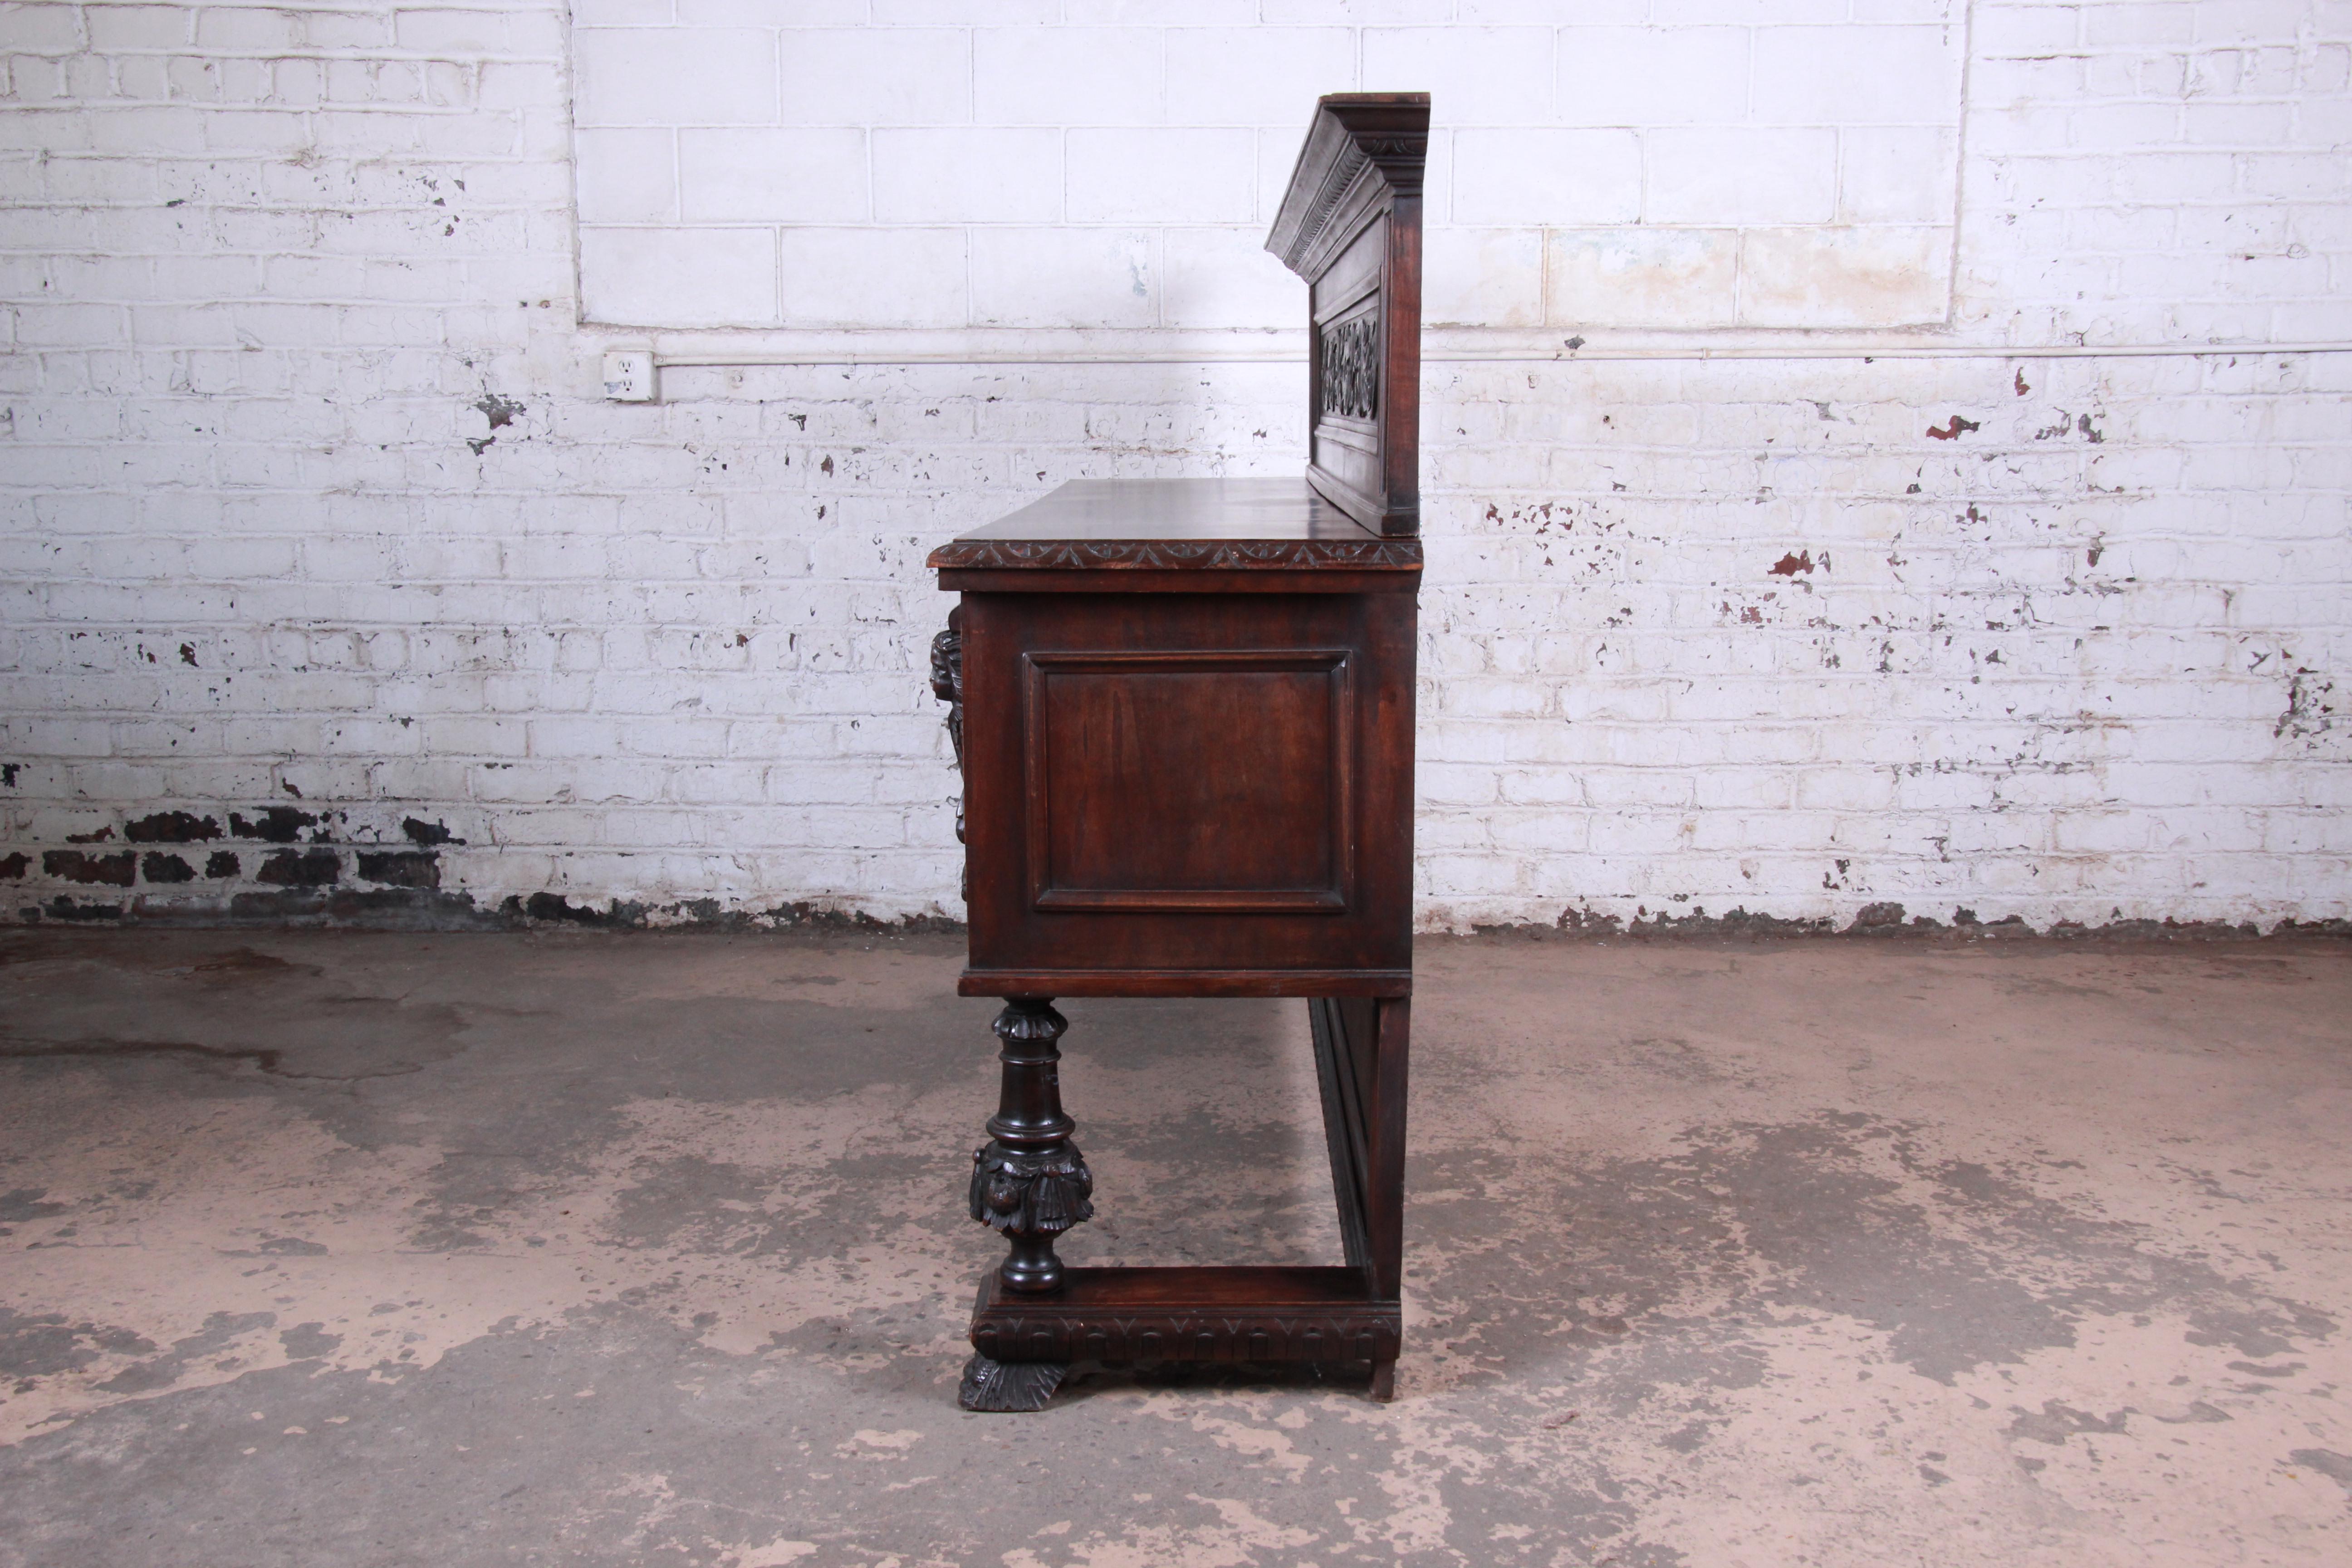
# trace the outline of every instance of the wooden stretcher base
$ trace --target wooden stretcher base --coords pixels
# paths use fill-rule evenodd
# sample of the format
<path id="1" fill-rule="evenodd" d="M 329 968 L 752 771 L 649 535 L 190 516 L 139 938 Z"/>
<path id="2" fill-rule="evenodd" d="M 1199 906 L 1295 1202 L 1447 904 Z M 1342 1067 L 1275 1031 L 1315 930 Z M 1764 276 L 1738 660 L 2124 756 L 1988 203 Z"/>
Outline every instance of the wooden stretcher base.
<path id="1" fill-rule="evenodd" d="M 1400 1292 L 1402 1120 L 1409 1005 L 1402 998 L 1315 997 L 1308 1005 L 1346 1265 L 1340 1266 L 1255 1266 L 1059 1268 L 1059 1285 L 1049 1290 L 1014 1290 L 994 1268 L 982 1282 L 969 1336 L 976 1352 L 964 1378 L 961 1403 L 976 1410 L 1026 1411 L 1044 1407 L 1069 1363 L 1306 1363 L 1367 1367 L 1374 1399 L 1391 1398 L 1402 1333 Z M 1057 1090 L 1039 1081 L 1056 1125 L 1066 1129 Z"/>

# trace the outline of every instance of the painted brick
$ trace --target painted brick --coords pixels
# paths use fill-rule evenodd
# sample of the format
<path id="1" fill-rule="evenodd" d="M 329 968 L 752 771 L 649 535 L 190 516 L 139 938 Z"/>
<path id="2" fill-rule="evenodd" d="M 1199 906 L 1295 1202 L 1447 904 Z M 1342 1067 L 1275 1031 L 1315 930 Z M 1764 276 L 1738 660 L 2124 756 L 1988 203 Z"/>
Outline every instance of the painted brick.
<path id="1" fill-rule="evenodd" d="M 1027 223 L 1059 221 L 1064 206 L 1063 133 L 1049 130 L 1003 129 L 954 131 L 885 129 L 872 132 L 875 215 L 879 218 L 903 224 L 935 224 L 960 221 Z"/>
<path id="2" fill-rule="evenodd" d="M 744 28 L 581 28 L 574 35 L 579 123 L 589 126 L 664 125 L 676 122 L 679 105 L 690 105 L 691 123 L 710 124 L 775 123 L 779 113 L 777 38 L 770 30 Z"/>
<path id="3" fill-rule="evenodd" d="M 1743 121 L 1747 117 L 1751 31 L 1743 27 L 1688 26 L 1670 29 L 1578 27 L 1564 34 L 1559 51 L 1559 103 L 1561 121 L 1573 125 L 1641 127 Z"/>
<path id="4" fill-rule="evenodd" d="M 1555 123 L 1555 29 L 1549 27 L 1498 27 L 1454 25 L 1443 27 L 1370 27 L 1362 35 L 1362 78 L 1368 90 L 1429 90 L 1434 109 L 1452 125 L 1540 125 Z"/>
<path id="5" fill-rule="evenodd" d="M 1552 130 L 1517 132 L 1467 130 L 1452 138 L 1456 176 L 1448 218 L 1469 225 L 1551 224 L 1568 226 L 1631 223 L 1641 216 L 1641 146 L 1631 132 L 1609 130 Z"/>
<path id="6" fill-rule="evenodd" d="M 583 298 L 582 308 L 587 319 L 625 324 L 713 325 L 749 321 L 777 321 L 778 270 L 774 236 L 767 230 L 699 229 L 602 229 L 583 227 L 580 233 L 583 261 L 598 263 L 588 269 L 605 285 Z"/>
<path id="7" fill-rule="evenodd" d="M 898 28 L 890 29 L 794 27 L 781 34 L 782 123 L 817 126 L 926 125 L 965 121 L 971 112 L 971 62 L 969 35 L 961 29 Z"/>
<path id="8" fill-rule="evenodd" d="M 1223 26 L 1173 26 L 1165 35 L 1166 118 L 1172 125 L 1254 127 L 1288 124 L 1298 118 L 1298 104 L 1321 94 L 1355 89 L 1357 34 L 1344 27 Z"/>
<path id="9" fill-rule="evenodd" d="M 1067 216 L 1076 223 L 1156 221 L 1186 224 L 1248 223 L 1255 205 L 1252 180 L 1255 141 L 1248 132 L 1225 130 L 1168 131 L 1073 130 L 1066 134 Z"/>
<path id="10" fill-rule="evenodd" d="M 783 233 L 783 321 L 804 327 L 833 327 L 866 321 L 886 308 L 912 327 L 950 327 L 964 321 L 964 233 L 952 227 L 885 231 L 873 228 L 784 228 Z"/>
<path id="11" fill-rule="evenodd" d="M 1742 235 L 1740 316 L 1744 321 L 1762 326 L 1844 326 L 1892 321 L 1932 322 L 1945 314 L 1948 237 L 1943 229 L 1885 227 L 1832 237 L 1813 229 L 1754 228 Z"/>
<path id="12" fill-rule="evenodd" d="M 976 323 L 992 326 L 1059 326 L 1147 327 L 1156 324 L 1157 242 L 1153 234 L 1108 230 L 982 228 L 971 234 L 971 315 Z"/>
<path id="13" fill-rule="evenodd" d="M 558 13 L 541 4 L 437 20 L 446 60 L 395 49 L 392 8 L 240 16 L 137 109 L 69 97 L 5 129 L 47 159 L 12 219 L 0 399 L 15 438 L 0 489 L 11 713 L 0 719 L 0 854 L 173 805 L 218 815 L 289 802 L 347 813 L 338 867 L 416 814 L 474 839 L 443 879 L 491 902 L 511 891 L 764 910 L 803 899 L 887 915 L 957 909 L 944 745 L 921 669 L 943 608 L 919 564 L 929 545 L 1072 476 L 1292 471 L 1304 408 L 1297 365 L 673 366 L 653 406 L 598 402 L 591 319 L 916 327 L 1080 320 L 1139 326 L 1291 325 L 1299 288 L 1255 247 L 1298 142 L 1289 70 L 1343 71 L 1382 28 L 1549 26 L 1556 6 L 1269 1 L 1262 26 L 1235 7 L 1068 6 L 1130 66 L 1160 49 L 1167 96 L 1112 103 L 1034 76 L 1060 43 L 1009 8 L 888 0 L 873 19 L 921 51 L 977 26 L 1007 119 L 988 120 L 945 73 L 918 103 L 894 80 L 803 67 L 801 106 L 719 84 L 709 119 L 681 116 L 676 79 L 594 80 L 599 34 L 673 50 L 717 28 L 793 41 L 739 0 L 582 7 L 583 236 L 588 296 L 575 302 Z M 2322 919 L 2347 913 L 2347 537 L 2352 356 L 1428 365 L 1421 888 L 1429 924 L 1731 908 L 1843 920 L 1883 898 L 1933 917 Z M 2005 57 L 2074 45 L 2073 11 L 1979 7 L 1964 273 L 1949 274 L 1953 91 L 1888 107 L 1956 14 L 1935 4 L 1667 0 L 1588 9 L 1561 35 L 1555 120 L 1477 130 L 1474 106 L 1442 101 L 1431 188 L 1432 318 L 1583 330 L 1941 321 L 1978 339 L 2158 341 L 2207 331 L 2351 334 L 2352 230 L 2340 169 L 2348 57 L 2301 4 L 2229 9 L 2183 54 L 2167 16 L 2105 8 L 2103 53 L 2046 62 Z M 1822 45 L 1811 78 L 1779 79 L 1727 163 L 1742 186 L 1663 224 L 1607 193 L 1667 173 L 1748 109 L 1726 85 L 1595 108 L 1645 47 L 1704 64 L 1795 47 Z M 1063 144 L 1108 130 L 1136 160 L 1159 124 L 1239 138 L 1245 208 L 1181 221 L 1177 202 L 1064 212 Z M 851 206 L 854 137 L 940 135 L 935 163 L 1011 132 L 1037 155 L 958 165 L 1007 200 L 963 206 L 891 165 L 896 213 Z M 84 96 L 149 79 L 154 8 L 90 7 L 91 57 L 68 24 L 38 90 Z M 1772 217 L 1779 130 L 1827 134 L 1832 208 Z M 329 93 L 355 107 L 309 117 L 306 164 L 287 159 L 288 113 Z M 797 8 L 800 26 L 863 38 L 863 6 Z M 79 885 L 37 874 L 9 889 L 27 905 Z M 670 184 L 681 135 L 701 137 L 684 193 Z M 1852 114 L 1800 110 L 1854 81 Z M 1040 166 L 1054 205 L 1013 217 Z"/>
<path id="14" fill-rule="evenodd" d="M 1651 132 L 1642 138 L 1646 190 L 1641 216 L 1646 222 L 1670 224 L 1820 224 L 1828 222 L 1835 208 L 1837 149 L 1835 133 L 1823 130 L 1722 130 L 1676 129 Z"/>
<path id="15" fill-rule="evenodd" d="M 1160 324 L 1173 328 L 1284 327 L 1295 323 L 1305 299 L 1304 285 L 1265 249 L 1262 235 L 1254 228 L 1171 228 L 1161 231 Z"/>
<path id="16" fill-rule="evenodd" d="M 1759 124 L 1820 124 L 1825 107 L 1833 104 L 1841 122 L 1861 124 L 1949 123 L 1960 61 L 1957 26 L 1887 26 L 1843 27 L 1767 26 L 1755 33 L 1752 112 Z"/>
<path id="17" fill-rule="evenodd" d="M 986 27 L 972 34 L 973 112 L 982 124 L 1110 126 L 1156 124 L 1162 115 L 1162 37 L 1160 29 L 1141 27 Z"/>
<path id="18" fill-rule="evenodd" d="M 1549 321 L 1556 324 L 1633 327 L 1727 326 L 1736 322 L 1738 308 L 1738 231 L 1732 229 L 1628 227 L 1553 230 L 1547 236 L 1546 306 Z"/>
<path id="19" fill-rule="evenodd" d="M 677 181 L 685 222 L 739 222 L 768 220 L 808 226 L 861 220 L 870 216 L 865 132 L 854 129 L 795 130 L 792 129 L 684 129 L 677 132 Z"/>

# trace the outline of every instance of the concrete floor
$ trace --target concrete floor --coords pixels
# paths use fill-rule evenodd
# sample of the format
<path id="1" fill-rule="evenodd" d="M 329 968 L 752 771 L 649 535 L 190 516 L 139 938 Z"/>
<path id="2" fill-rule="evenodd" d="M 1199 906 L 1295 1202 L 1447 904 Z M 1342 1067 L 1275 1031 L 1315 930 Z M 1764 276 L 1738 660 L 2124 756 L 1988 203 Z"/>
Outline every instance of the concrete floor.
<path id="1" fill-rule="evenodd" d="M 1042 1415 L 972 1416 L 954 1407 L 964 1312 L 999 1244 L 961 1213 L 970 1152 L 993 1095 L 990 1004 L 954 998 L 955 939 L 28 932 L 0 938 L 0 1563 L 33 1565 L 711 1564 L 711 1568 L 1257 1564 L 2202 1564 L 2352 1563 L 2351 944 L 1745 944 L 1426 940 L 1420 950 L 1405 1358 L 1393 1406 L 1331 1384 L 1085 1373 Z M 1071 1002 L 1064 1080 L 1102 1211 L 1064 1247 L 1073 1261 L 1337 1260 L 1300 1005 Z"/>

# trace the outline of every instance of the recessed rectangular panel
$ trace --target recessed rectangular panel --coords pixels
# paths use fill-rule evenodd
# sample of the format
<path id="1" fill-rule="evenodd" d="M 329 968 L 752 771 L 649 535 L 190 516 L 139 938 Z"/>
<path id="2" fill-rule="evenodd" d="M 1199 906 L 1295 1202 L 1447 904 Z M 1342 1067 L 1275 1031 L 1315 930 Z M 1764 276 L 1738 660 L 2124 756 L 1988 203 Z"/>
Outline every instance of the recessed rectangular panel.
<path id="1" fill-rule="evenodd" d="M 1286 912 L 1345 911 L 1352 890 L 1351 718 L 1348 658 L 1344 650 L 1034 653 L 1024 658 L 1029 882 L 1033 907 L 1040 910 Z"/>
<path id="2" fill-rule="evenodd" d="M 1375 498 L 1381 491 L 1382 385 L 1386 352 L 1381 303 L 1389 222 L 1384 217 L 1372 222 L 1348 247 L 1312 289 L 1310 387 L 1313 401 L 1310 447 L 1311 465 L 1354 494 Z"/>

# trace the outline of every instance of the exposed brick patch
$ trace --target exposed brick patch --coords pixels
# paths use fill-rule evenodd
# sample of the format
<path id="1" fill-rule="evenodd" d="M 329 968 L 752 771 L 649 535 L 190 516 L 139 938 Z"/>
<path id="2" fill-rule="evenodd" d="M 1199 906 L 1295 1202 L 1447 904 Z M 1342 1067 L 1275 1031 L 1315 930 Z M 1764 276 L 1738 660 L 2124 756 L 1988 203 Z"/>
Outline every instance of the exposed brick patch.
<path id="1" fill-rule="evenodd" d="M 304 850 L 284 849 L 269 854 L 255 875 L 257 880 L 275 885 L 303 888 L 323 887 L 338 881 L 341 875 L 341 858 L 333 849 L 316 848 Z"/>
<path id="2" fill-rule="evenodd" d="M 131 843 L 186 844 L 218 838 L 221 830 L 216 819 L 208 816 L 199 816 L 188 812 L 176 810 L 153 813 L 126 823 L 124 837 Z"/>
<path id="3" fill-rule="evenodd" d="M 439 886 L 439 863 L 437 854 L 414 852 L 373 852 L 362 850 L 357 854 L 357 874 L 361 879 L 405 888 L 430 889 Z"/>
<path id="4" fill-rule="evenodd" d="M 48 877 L 74 883 L 131 887 L 135 879 L 136 852 L 126 850 L 109 855 L 98 855 L 78 850 L 47 850 L 42 854 L 42 872 Z"/>

